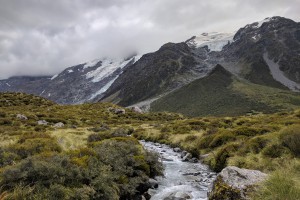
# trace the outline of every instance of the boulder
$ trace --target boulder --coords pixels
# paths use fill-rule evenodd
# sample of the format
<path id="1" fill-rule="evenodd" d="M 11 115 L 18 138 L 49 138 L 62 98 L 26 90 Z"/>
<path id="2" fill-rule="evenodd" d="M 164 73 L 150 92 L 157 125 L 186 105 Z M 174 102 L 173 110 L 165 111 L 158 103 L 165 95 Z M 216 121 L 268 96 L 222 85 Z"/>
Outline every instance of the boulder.
<path id="1" fill-rule="evenodd" d="M 21 120 L 28 120 L 28 119 L 25 115 L 21 114 L 17 114 L 17 118 Z"/>
<path id="2" fill-rule="evenodd" d="M 175 152 L 181 152 L 181 149 L 177 147 L 172 150 Z"/>
<path id="3" fill-rule="evenodd" d="M 108 111 L 113 113 L 116 114 L 125 114 L 126 113 L 125 109 L 119 108 L 110 107 L 109 106 Z"/>
<path id="4" fill-rule="evenodd" d="M 135 106 L 134 106 L 130 108 L 132 109 L 131 110 L 137 113 L 138 113 L 142 114 L 143 112 L 139 107 Z"/>
<path id="5" fill-rule="evenodd" d="M 185 151 L 182 151 L 181 154 L 181 158 L 182 158 L 189 152 Z"/>
<path id="6" fill-rule="evenodd" d="M 157 181 L 154 179 L 149 179 L 150 188 L 154 189 L 158 188 L 158 181 Z"/>
<path id="7" fill-rule="evenodd" d="M 193 198 L 189 195 L 190 194 L 184 192 L 178 191 L 179 192 L 174 192 L 169 195 L 168 197 L 164 198 L 164 200 L 185 200 Z"/>
<path id="8" fill-rule="evenodd" d="M 48 122 L 44 120 L 41 120 L 37 121 L 38 125 L 48 125 Z"/>
<path id="9" fill-rule="evenodd" d="M 60 128 L 64 127 L 64 123 L 60 122 L 57 123 L 52 126 L 56 128 Z"/>
<path id="10" fill-rule="evenodd" d="M 234 166 L 230 166 L 225 168 L 220 172 L 215 180 L 212 184 L 209 190 L 208 194 L 209 200 L 220 200 L 244 200 L 249 199 L 249 192 L 253 191 L 258 183 L 266 179 L 267 174 L 261 172 L 257 170 L 242 169 Z"/>
<path id="11" fill-rule="evenodd" d="M 182 159 L 182 161 L 186 162 L 191 160 L 189 159 L 192 159 L 192 154 L 191 153 L 187 153 Z"/>

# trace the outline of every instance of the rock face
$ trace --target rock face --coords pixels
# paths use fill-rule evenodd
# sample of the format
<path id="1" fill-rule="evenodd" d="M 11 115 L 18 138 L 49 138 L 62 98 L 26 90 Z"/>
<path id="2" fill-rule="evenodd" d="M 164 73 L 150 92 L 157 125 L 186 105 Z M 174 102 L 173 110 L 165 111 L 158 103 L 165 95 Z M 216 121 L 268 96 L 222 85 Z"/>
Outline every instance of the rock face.
<path id="1" fill-rule="evenodd" d="M 187 45 L 187 44 L 183 42 L 181 43 L 168 43 L 162 46 L 158 51 L 143 55 L 140 60 L 130 67 L 125 70 L 105 93 L 101 100 L 102 101 L 109 101 L 124 106 L 129 106 L 142 101 L 153 98 L 157 96 L 178 88 L 188 83 L 196 78 L 204 75 L 209 71 L 209 67 L 203 62 L 206 58 L 207 49 L 202 49 L 198 51 L 204 52 L 202 57 Z"/>
<path id="2" fill-rule="evenodd" d="M 266 179 L 267 174 L 261 172 L 257 170 L 252 170 L 237 168 L 239 167 L 231 166 L 224 168 L 213 183 L 211 190 L 208 192 L 209 200 L 244 200 L 248 199 L 247 194 L 254 189 L 256 185 Z"/>

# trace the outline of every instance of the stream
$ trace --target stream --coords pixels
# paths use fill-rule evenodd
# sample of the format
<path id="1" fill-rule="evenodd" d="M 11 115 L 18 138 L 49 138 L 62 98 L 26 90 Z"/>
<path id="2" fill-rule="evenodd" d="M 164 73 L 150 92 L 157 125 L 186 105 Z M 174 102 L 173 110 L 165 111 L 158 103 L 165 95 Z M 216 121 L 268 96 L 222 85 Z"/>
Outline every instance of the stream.
<path id="1" fill-rule="evenodd" d="M 208 167 L 200 162 L 195 163 L 189 162 L 183 162 L 181 156 L 181 152 L 174 152 L 173 148 L 172 148 L 167 145 L 150 142 L 141 141 L 145 149 L 159 153 L 161 157 L 162 162 L 164 166 L 164 177 L 156 177 L 155 179 L 158 183 L 158 189 L 149 189 L 148 193 L 152 196 L 150 200 L 182 200 L 186 199 L 197 200 L 207 200 L 207 195 L 208 187 L 216 177 L 216 173 L 212 172 Z"/>

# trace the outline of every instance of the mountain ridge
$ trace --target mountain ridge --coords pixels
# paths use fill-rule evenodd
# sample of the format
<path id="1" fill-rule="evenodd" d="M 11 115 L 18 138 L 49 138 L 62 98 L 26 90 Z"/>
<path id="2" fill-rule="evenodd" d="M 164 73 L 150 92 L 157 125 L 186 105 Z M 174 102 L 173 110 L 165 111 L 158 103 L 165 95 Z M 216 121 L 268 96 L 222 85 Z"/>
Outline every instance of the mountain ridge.
<path id="1" fill-rule="evenodd" d="M 280 17 L 271 17 L 259 22 L 249 24 L 239 29 L 234 35 L 229 33 L 204 33 L 199 36 L 195 36 L 181 43 L 167 43 L 161 46 L 157 51 L 138 56 L 134 56 L 127 59 L 100 59 L 70 67 L 55 76 L 33 80 L 26 78 L 14 82 L 8 79 L 0 81 L 0 91 L 9 91 L 26 92 L 42 96 L 62 104 L 76 104 L 90 102 L 106 101 L 116 103 L 122 106 L 130 106 L 145 102 L 145 106 L 149 107 L 161 98 L 183 87 L 196 80 L 209 76 L 214 67 L 220 65 L 233 75 L 244 83 L 248 82 L 257 85 L 270 87 L 264 90 L 281 90 L 294 96 L 294 93 L 288 90 L 299 91 L 300 87 L 300 24 L 292 20 Z M 249 85 L 252 89 L 257 86 Z"/>

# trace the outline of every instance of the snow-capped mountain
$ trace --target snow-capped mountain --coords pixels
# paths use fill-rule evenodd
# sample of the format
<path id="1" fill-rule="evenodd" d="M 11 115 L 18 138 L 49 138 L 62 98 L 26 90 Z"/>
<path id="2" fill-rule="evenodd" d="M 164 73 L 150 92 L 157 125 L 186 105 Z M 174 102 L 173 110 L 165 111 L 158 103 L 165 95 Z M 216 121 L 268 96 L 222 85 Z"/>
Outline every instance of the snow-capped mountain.
<path id="1" fill-rule="evenodd" d="M 272 17 L 259 22 L 252 23 L 240 29 L 235 33 L 220 33 L 214 32 L 201 34 L 181 43 L 166 43 L 158 51 L 140 56 L 136 56 L 126 59 L 99 59 L 67 68 L 62 72 L 51 77 L 40 77 L 36 78 L 26 77 L 15 77 L 0 81 L 0 91 L 19 91 L 37 94 L 63 104 L 73 104 L 91 101 L 108 101 L 124 106 L 138 105 L 142 102 L 149 108 L 161 98 L 173 92 L 194 81 L 207 76 L 218 63 L 235 77 L 259 85 L 286 90 L 300 91 L 300 24 L 289 19 L 278 17 Z"/>
<path id="2" fill-rule="evenodd" d="M 115 59 L 107 58 L 99 59 L 67 68 L 62 72 L 51 77 L 36 78 L 24 77 L 13 77 L 9 79 L 0 81 L 0 91 L 12 91 L 25 92 L 39 95 L 62 104 L 76 104 L 91 101 L 96 97 L 104 93 L 118 77 L 123 71 L 127 67 L 135 63 L 141 56 L 135 56 L 125 59 Z"/>
<path id="3" fill-rule="evenodd" d="M 210 51 L 221 51 L 224 46 L 232 42 L 233 41 L 234 33 L 224 33 L 213 32 L 209 33 L 203 33 L 199 36 L 194 36 L 190 39 L 185 42 L 191 47 L 196 48 L 200 48 L 206 46 L 207 46 Z"/>

